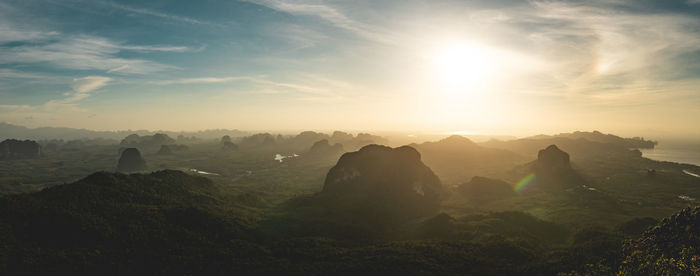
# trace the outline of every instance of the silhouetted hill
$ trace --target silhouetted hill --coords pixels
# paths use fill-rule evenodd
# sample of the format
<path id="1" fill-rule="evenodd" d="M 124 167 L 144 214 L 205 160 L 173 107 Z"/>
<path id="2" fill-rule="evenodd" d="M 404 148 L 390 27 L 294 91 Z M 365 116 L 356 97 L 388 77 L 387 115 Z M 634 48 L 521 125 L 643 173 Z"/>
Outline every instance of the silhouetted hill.
<path id="1" fill-rule="evenodd" d="M 566 173 L 571 170 L 570 159 L 569 154 L 561 150 L 555 145 L 551 145 L 546 148 L 538 152 L 538 157 L 536 165 L 538 172 L 550 174 L 562 173 Z"/>
<path id="2" fill-rule="evenodd" d="M 530 179 L 521 183 L 522 187 L 515 187 L 520 192 L 539 192 L 544 191 L 548 192 L 559 191 L 570 188 L 580 188 L 584 184 L 583 180 L 580 176 L 572 167 L 570 161 L 570 155 L 566 152 L 562 151 L 557 145 L 550 145 L 538 152 L 537 160 L 515 168 L 518 175 L 517 179 Z"/>
<path id="3" fill-rule="evenodd" d="M 41 146 L 37 142 L 29 140 L 22 141 L 13 139 L 8 139 L 0 142 L 0 160 L 5 159 L 14 159 L 37 158 L 41 156 Z"/>
<path id="4" fill-rule="evenodd" d="M 173 152 L 171 148 L 167 145 L 161 145 L 160 149 L 158 150 L 157 154 L 162 155 L 171 155 Z"/>
<path id="5" fill-rule="evenodd" d="M 313 144 L 320 140 L 329 139 L 329 135 L 312 131 L 304 131 L 297 135 L 287 139 L 285 139 L 284 143 L 286 147 L 290 148 L 292 150 L 297 151 L 309 149 Z"/>
<path id="6" fill-rule="evenodd" d="M 133 147 L 143 149 L 152 149 L 159 148 L 163 145 L 174 144 L 175 140 L 169 137 L 167 134 L 158 133 L 151 136 L 140 136 L 136 134 L 133 134 L 126 137 L 120 142 L 120 146 L 125 147 Z"/>
<path id="7" fill-rule="evenodd" d="M 509 150 L 525 156 L 536 156 L 540 150 L 550 145 L 556 144 L 561 149 L 572 155 L 574 159 L 619 159 L 626 160 L 630 158 L 640 158 L 642 154 L 637 150 L 631 150 L 625 147 L 615 144 L 608 143 L 594 142 L 581 138 L 577 139 L 573 139 L 561 137 L 555 137 L 551 138 L 546 138 L 532 139 L 530 138 L 506 141 L 492 140 L 478 144 L 485 147 Z"/>
<path id="8" fill-rule="evenodd" d="M 383 137 L 371 134 L 365 133 L 359 133 L 356 135 L 349 133 L 341 131 L 335 131 L 329 136 L 323 133 L 323 136 L 318 136 L 318 139 L 313 141 L 314 142 L 324 139 L 328 140 L 330 144 L 342 144 L 346 150 L 353 151 L 357 150 L 367 145 L 374 144 L 384 145 L 388 143 L 387 139 Z"/>
<path id="9" fill-rule="evenodd" d="M 377 145 L 368 145 L 355 152 L 349 152 L 342 155 L 334 166 L 328 171 L 322 191 L 315 195 L 298 197 L 287 202 L 284 206 L 289 213 L 269 219 L 263 228 L 277 235 L 292 236 L 311 236 L 318 235 L 351 240 L 382 239 L 399 227 L 412 219 L 433 214 L 438 210 L 442 195 L 442 187 L 439 179 L 431 170 L 421 162 L 420 154 L 413 148 L 406 146 L 395 148 Z"/>
<path id="10" fill-rule="evenodd" d="M 118 161 L 117 170 L 118 172 L 122 172 L 129 173 L 134 172 L 143 171 L 147 170 L 146 162 L 141 155 L 138 149 L 134 148 L 127 148 L 121 152 L 121 155 Z"/>
<path id="11" fill-rule="evenodd" d="M 240 147 L 245 148 L 268 147 L 277 145 L 277 139 L 272 135 L 268 133 L 260 133 L 249 136 L 243 137 L 239 144 Z"/>
<path id="12" fill-rule="evenodd" d="M 654 148 L 657 143 L 656 141 L 646 140 L 640 137 L 624 138 L 611 134 L 604 134 L 598 131 L 588 132 L 576 131 L 572 133 L 563 133 L 555 135 L 539 135 L 527 138 L 536 139 L 548 139 L 560 137 L 560 138 L 581 139 L 585 139 L 589 141 L 603 143 L 612 144 L 627 148 Z"/>
<path id="13" fill-rule="evenodd" d="M 232 142 L 232 140 L 230 136 L 226 135 L 221 138 L 221 142 L 220 140 L 222 150 L 229 151 L 233 151 L 238 150 L 238 145 Z"/>
<path id="14" fill-rule="evenodd" d="M 162 155 L 168 155 L 172 154 L 176 152 L 182 152 L 188 150 L 189 148 L 188 146 L 184 145 L 171 144 L 169 145 L 161 145 L 160 149 L 158 150 L 157 154 Z"/>
<path id="15" fill-rule="evenodd" d="M 118 140 L 130 134 L 137 134 L 141 136 L 149 136 L 158 133 L 166 134 L 172 137 L 185 136 L 189 137 L 194 136 L 204 139 L 211 139 L 220 137 L 224 135 L 230 135 L 234 137 L 241 137 L 248 133 L 237 130 L 217 129 L 198 131 L 167 131 L 161 130 L 157 131 L 139 130 L 98 131 L 83 129 L 52 127 L 29 128 L 2 122 L 0 122 L 0 138 L 29 139 L 41 140 L 44 139 L 64 139 L 68 140 L 79 139 L 93 139 L 97 138 Z"/>
<path id="16" fill-rule="evenodd" d="M 344 152 L 343 145 L 337 143 L 331 146 L 326 138 L 313 144 L 309 150 L 308 155 L 316 157 L 336 156 Z"/>
<path id="17" fill-rule="evenodd" d="M 436 142 L 428 142 L 420 144 L 412 144 L 411 146 L 417 149 L 421 154 L 425 164 L 432 168 L 443 181 L 448 184 L 455 184 L 463 182 L 477 175 L 490 175 L 507 170 L 528 160 L 525 158 L 508 150 L 495 149 L 482 147 L 467 138 L 460 136 L 454 135 Z"/>
<path id="18" fill-rule="evenodd" d="M 179 171 L 160 171 L 149 174 L 135 174 L 129 175 L 101 172 L 93 174 L 75 183 L 55 186 L 36 193 L 3 197 L 0 201 L 0 252 L 10 260 L 0 268 L 0 272 L 9 275 L 50 275 L 158 274 L 215 274 L 226 268 L 230 271 L 232 256 L 227 252 L 236 247 L 232 241 L 247 235 L 242 227 L 234 223 L 223 221 L 206 211 L 207 207 L 219 201 L 217 188 L 206 178 L 191 176 Z"/>
<path id="19" fill-rule="evenodd" d="M 238 150 L 239 146 L 232 142 L 225 142 L 223 143 L 222 144 L 222 149 L 228 151 L 233 151 Z"/>
<path id="20" fill-rule="evenodd" d="M 368 145 L 358 151 L 343 154 L 336 165 L 330 169 L 326 177 L 321 195 L 335 199 L 333 204 L 339 204 L 346 208 L 366 209 L 372 212 L 385 212 L 408 217 L 423 215 L 437 208 L 441 197 L 442 190 L 440 181 L 430 168 L 423 164 L 420 154 L 413 147 L 405 146 L 397 148 L 375 145 Z"/>

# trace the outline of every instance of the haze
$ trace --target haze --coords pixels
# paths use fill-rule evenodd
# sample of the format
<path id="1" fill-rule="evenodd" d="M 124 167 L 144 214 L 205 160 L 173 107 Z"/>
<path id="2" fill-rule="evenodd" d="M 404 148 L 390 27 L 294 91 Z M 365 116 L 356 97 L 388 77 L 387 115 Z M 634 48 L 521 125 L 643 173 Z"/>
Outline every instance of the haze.
<path id="1" fill-rule="evenodd" d="M 214 128 L 263 129 L 355 129 L 400 131 L 488 133 L 519 136 L 592 129 L 630 136 L 643 135 L 700 137 L 700 129 L 694 126 L 700 116 L 700 66 L 700 2 L 694 1 L 510 1 L 288 1 L 268 0 L 195 2 L 191 1 L 24 1 L 1 0 L 0 5 L 0 121 L 32 127 L 57 126 L 100 130 L 141 129 L 197 130 Z"/>

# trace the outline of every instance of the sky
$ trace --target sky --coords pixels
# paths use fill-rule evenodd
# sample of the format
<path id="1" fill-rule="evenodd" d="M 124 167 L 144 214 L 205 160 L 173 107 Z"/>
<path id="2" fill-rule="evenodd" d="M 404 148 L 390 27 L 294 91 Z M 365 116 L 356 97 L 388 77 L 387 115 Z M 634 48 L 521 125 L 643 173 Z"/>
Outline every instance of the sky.
<path id="1" fill-rule="evenodd" d="M 224 0 L 118 1 L 96 0 L 0 0 L 0 121 L 31 127 L 54 126 L 107 130 L 138 129 L 195 130 L 221 128 L 252 130 L 367 130 L 525 135 L 583 130 L 597 130 L 625 135 L 668 135 L 700 137 L 700 0 L 491 1 L 414 1 Z"/>

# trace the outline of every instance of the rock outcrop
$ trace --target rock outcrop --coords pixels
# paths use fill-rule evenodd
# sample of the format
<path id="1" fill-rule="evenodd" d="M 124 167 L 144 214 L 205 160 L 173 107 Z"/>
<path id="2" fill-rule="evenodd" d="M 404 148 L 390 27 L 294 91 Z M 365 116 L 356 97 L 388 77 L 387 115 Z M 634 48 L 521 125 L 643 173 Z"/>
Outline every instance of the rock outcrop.
<path id="1" fill-rule="evenodd" d="M 585 183 L 584 179 L 572 168 L 570 161 L 570 154 L 561 150 L 555 145 L 551 145 L 546 148 L 538 152 L 538 159 L 534 162 L 533 171 L 535 174 L 535 179 L 532 187 L 536 189 L 543 189 L 550 191 L 573 188 L 581 188 Z"/>
<path id="2" fill-rule="evenodd" d="M 220 141 L 221 144 L 226 144 L 224 143 L 230 142 L 228 143 L 232 142 L 232 140 L 230 136 L 229 135 L 225 135 L 224 137 L 223 135 Z"/>
<path id="3" fill-rule="evenodd" d="M 273 146 L 277 144 L 276 137 L 268 133 L 261 133 L 241 138 L 240 145 L 243 148 L 267 147 Z"/>
<path id="4" fill-rule="evenodd" d="M 120 146 L 125 147 L 135 147 L 144 149 L 147 148 L 151 148 L 153 149 L 158 148 L 163 145 L 174 144 L 176 141 L 165 134 L 158 133 L 151 136 L 140 136 L 136 134 L 132 134 L 126 137 L 120 142 Z"/>
<path id="5" fill-rule="evenodd" d="M 399 217 L 419 216 L 435 210 L 439 204 L 442 189 L 440 181 L 430 168 L 423 164 L 420 154 L 412 147 L 406 146 L 395 148 L 376 145 L 368 145 L 356 152 L 344 153 L 335 166 L 330 169 L 327 175 L 321 195 L 334 198 L 333 202 L 349 208 L 364 208 L 368 211 L 389 214 Z"/>
<path id="6" fill-rule="evenodd" d="M 147 169 L 146 162 L 142 157 L 138 149 L 134 148 L 126 148 L 121 154 L 121 156 L 118 162 L 117 169 L 118 172 L 129 173 L 133 172 L 144 171 Z"/>
<path id="7" fill-rule="evenodd" d="M 514 167 L 527 161 L 528 159 L 512 152 L 506 150 L 483 147 L 477 144 L 464 136 L 453 135 L 438 141 L 411 145 L 420 152 L 424 163 L 433 169 L 445 185 L 455 185 L 479 175 L 491 175 L 496 174 Z"/>
<path id="8" fill-rule="evenodd" d="M 238 149 L 238 145 L 232 142 L 231 136 L 226 135 L 222 137 L 220 142 L 221 144 L 222 150 L 229 151 L 239 150 Z"/>
<path id="9" fill-rule="evenodd" d="M 36 158 L 40 157 L 42 152 L 41 147 L 37 142 L 30 140 L 24 140 L 24 141 L 12 139 L 8 139 L 0 142 L 0 159 L 27 159 Z"/>
<path id="10" fill-rule="evenodd" d="M 549 145 L 546 149 L 540 150 L 538 154 L 537 165 L 537 169 L 546 171 L 551 172 L 558 172 L 571 170 L 570 162 L 570 158 L 569 154 L 561 150 L 555 145 Z"/>
<path id="11" fill-rule="evenodd" d="M 169 155 L 173 154 L 173 152 L 171 148 L 167 145 L 162 145 L 157 153 L 157 154 L 162 155 Z"/>
<path id="12" fill-rule="evenodd" d="M 343 145 L 337 143 L 331 146 L 327 139 L 323 139 L 313 144 L 309 150 L 309 156 L 328 156 L 337 155 L 343 152 Z"/>

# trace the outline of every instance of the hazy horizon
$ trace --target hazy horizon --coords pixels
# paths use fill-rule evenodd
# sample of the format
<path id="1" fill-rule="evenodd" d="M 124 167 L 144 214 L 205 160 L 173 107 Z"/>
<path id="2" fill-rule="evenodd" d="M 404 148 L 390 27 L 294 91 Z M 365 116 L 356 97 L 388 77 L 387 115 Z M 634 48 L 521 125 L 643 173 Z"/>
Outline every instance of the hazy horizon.
<path id="1" fill-rule="evenodd" d="M 396 131 L 438 133 L 463 132 L 520 136 L 592 130 L 626 136 L 700 137 L 700 129 L 692 127 L 700 116 L 699 102 L 700 68 L 699 4 L 695 1 L 633 2 L 600 0 L 577 3 L 562 1 L 471 1 L 432 1 L 370 2 L 257 0 L 197 3 L 186 1 L 129 2 L 67 0 L 54 2 L 36 1 L 0 1 L 0 121 L 31 127 L 52 126 L 100 130 L 139 129 L 191 130 L 225 128 L 250 130 L 359 129 L 370 131 Z"/>
<path id="2" fill-rule="evenodd" d="M 700 271 L 700 71 L 700 0 L 394 0 L 372 1 L 322 0 L 0 0 L 0 275 L 654 275 L 698 275 Z"/>

